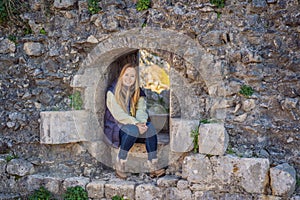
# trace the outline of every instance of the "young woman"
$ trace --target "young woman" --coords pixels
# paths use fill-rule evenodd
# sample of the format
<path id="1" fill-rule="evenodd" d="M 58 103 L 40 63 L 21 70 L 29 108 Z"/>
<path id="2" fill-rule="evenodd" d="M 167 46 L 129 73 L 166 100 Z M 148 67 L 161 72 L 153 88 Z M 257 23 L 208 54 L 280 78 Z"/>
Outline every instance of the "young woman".
<path id="1" fill-rule="evenodd" d="M 108 90 L 106 96 L 106 105 L 104 131 L 108 143 L 114 147 L 119 149 L 116 162 L 116 175 L 121 178 L 125 179 L 127 176 L 125 172 L 125 164 L 127 161 L 127 154 L 138 138 L 145 138 L 145 143 L 148 156 L 148 163 L 150 170 L 150 176 L 161 176 L 165 173 L 164 169 L 157 170 L 157 134 L 155 128 L 151 123 L 147 122 L 148 116 L 146 109 L 145 93 L 140 88 L 138 82 L 138 74 L 133 64 L 126 64 L 123 68 L 117 80 Z"/>

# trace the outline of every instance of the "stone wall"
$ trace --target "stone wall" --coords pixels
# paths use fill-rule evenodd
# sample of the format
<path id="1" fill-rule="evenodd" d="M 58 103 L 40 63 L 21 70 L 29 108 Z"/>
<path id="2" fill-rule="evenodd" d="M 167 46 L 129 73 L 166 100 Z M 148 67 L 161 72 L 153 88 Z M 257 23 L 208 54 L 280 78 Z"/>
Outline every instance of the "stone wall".
<path id="1" fill-rule="evenodd" d="M 137 30 L 138 34 L 147 34 L 147 30 L 159 29 L 167 32 L 178 33 L 177 38 L 170 38 L 170 34 L 164 36 L 170 40 L 163 49 L 157 49 L 159 42 L 147 43 L 146 39 L 141 46 L 146 46 L 149 51 L 156 52 L 173 66 L 174 74 L 180 75 L 191 90 L 193 99 L 189 99 L 185 111 L 191 111 L 191 115 L 185 112 L 185 118 L 195 119 L 212 118 L 223 119 L 229 138 L 229 146 L 233 153 L 243 157 L 251 157 L 268 158 L 272 165 L 287 163 L 295 167 L 298 177 L 300 176 L 299 147 L 300 143 L 299 126 L 300 106 L 299 102 L 300 90 L 299 74 L 300 56 L 300 26 L 299 15 L 300 3 L 296 0 L 259 1 L 238 0 L 226 1 L 225 7 L 220 9 L 210 4 L 208 0 L 195 1 L 191 0 L 153 0 L 150 9 L 137 13 L 134 1 L 100 1 L 101 11 L 97 14 L 89 15 L 87 1 L 47 1 L 29 0 L 29 11 L 20 16 L 32 31 L 32 34 L 26 34 L 23 27 L 13 23 L 0 26 L 0 86 L 1 90 L 0 119 L 0 142 L 1 164 L 10 156 L 21 158 L 35 166 L 35 173 L 41 172 L 80 175 L 91 177 L 101 173 L 102 165 L 84 149 L 81 143 L 53 145 L 40 144 L 39 128 L 40 124 L 40 111 L 64 111 L 71 110 L 69 96 L 73 93 L 72 82 L 74 76 L 82 74 L 86 64 L 93 65 L 109 62 L 115 58 L 107 54 L 96 60 L 98 54 L 94 54 L 103 43 L 102 49 L 112 49 L 118 45 L 119 41 L 114 39 L 125 33 L 129 35 L 131 30 Z M 2 192 L 22 190 L 21 181 L 15 180 L 14 175 L 1 170 L 1 178 Z M 247 98 L 239 93 L 241 85 L 250 85 L 254 90 L 254 94 Z M 202 62 L 197 65 L 193 50 L 188 46 L 198 46 Z M 177 48 L 175 42 L 188 37 L 190 42 L 181 45 L 186 51 Z M 121 50 L 114 54 L 116 59 L 125 53 Z M 17 38 L 15 43 L 8 39 L 11 34 Z M 132 44 L 129 39 L 121 44 Z M 211 195 L 207 193 L 197 194 L 201 196 Z M 45 30 L 46 34 L 41 34 L 41 29 Z M 131 50 L 137 50 L 138 46 Z M 27 173 L 33 173 L 30 169 Z"/>

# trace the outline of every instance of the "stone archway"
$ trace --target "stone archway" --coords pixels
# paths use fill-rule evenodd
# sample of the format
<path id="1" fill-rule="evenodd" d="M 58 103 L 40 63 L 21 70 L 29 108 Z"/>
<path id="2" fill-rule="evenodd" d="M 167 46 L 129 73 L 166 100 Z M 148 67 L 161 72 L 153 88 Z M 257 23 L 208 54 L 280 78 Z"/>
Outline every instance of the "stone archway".
<path id="1" fill-rule="evenodd" d="M 83 62 L 77 74 L 75 75 L 71 86 L 75 88 L 80 88 L 83 92 L 84 110 L 59 113 L 55 112 L 45 112 L 41 113 L 42 118 L 41 129 L 41 143 L 66 143 L 69 141 L 64 137 L 63 141 L 56 140 L 51 136 L 51 132 L 57 132 L 54 134 L 65 133 L 71 131 L 76 132 L 76 138 L 73 134 L 69 142 L 79 141 L 83 141 L 85 146 L 94 157 L 101 162 L 109 166 L 113 165 L 114 161 L 111 157 L 115 157 L 116 152 L 106 145 L 103 141 L 103 118 L 105 106 L 105 93 L 108 83 L 107 76 L 109 65 L 115 60 L 121 56 L 125 55 L 140 49 L 159 49 L 171 52 L 181 57 L 197 69 L 206 84 L 210 98 L 217 100 L 225 95 L 227 91 L 223 90 L 224 84 L 220 64 L 215 62 L 212 55 L 206 53 L 197 42 L 182 33 L 164 29 L 152 28 L 139 28 L 114 34 L 109 38 L 101 42 L 94 48 Z M 171 93 L 178 97 L 180 108 L 181 106 L 181 118 L 170 118 L 171 130 L 171 140 L 169 145 L 159 152 L 159 157 L 167 157 L 171 154 L 172 159 L 163 160 L 162 165 L 167 165 L 173 162 L 183 153 L 191 150 L 192 142 L 190 135 L 191 129 L 198 125 L 199 119 L 196 114 L 192 116 L 189 114 L 197 109 L 188 104 L 188 100 L 192 98 L 188 91 L 188 85 L 180 84 L 180 86 L 171 87 Z M 144 155 L 132 155 L 138 158 L 129 168 L 134 172 L 144 171 L 143 166 L 136 167 L 141 163 L 139 159 L 145 159 Z M 65 130 L 56 130 L 51 124 L 51 120 L 57 122 L 61 121 L 68 122 L 68 126 L 73 128 Z M 183 77 L 179 75 L 174 76 L 182 82 Z M 212 113 L 211 117 L 219 118 Z M 178 145 L 178 141 L 182 143 L 184 140 L 183 144 Z M 171 73 L 177 74 L 174 70 Z M 216 110 L 217 104 L 214 104 Z M 65 120 L 58 120 L 62 118 Z"/>

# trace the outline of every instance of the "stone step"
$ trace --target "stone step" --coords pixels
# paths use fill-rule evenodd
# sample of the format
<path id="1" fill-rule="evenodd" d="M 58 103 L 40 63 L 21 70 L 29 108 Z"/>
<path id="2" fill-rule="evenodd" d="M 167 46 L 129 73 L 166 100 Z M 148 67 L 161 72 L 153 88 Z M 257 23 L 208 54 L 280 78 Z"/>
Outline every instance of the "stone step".
<path id="1" fill-rule="evenodd" d="M 145 144 L 137 143 L 136 142 L 129 152 L 127 159 L 126 166 L 125 164 L 125 169 L 127 172 L 136 173 L 149 172 L 149 169 L 147 165 L 148 155 L 146 149 Z M 158 164 L 158 168 L 163 168 L 167 166 L 168 166 L 169 158 L 168 160 L 169 154 L 169 145 L 159 144 L 158 145 L 158 150 L 157 154 L 159 162 Z M 119 150 L 115 148 L 112 148 L 111 151 L 113 167 L 115 164 L 115 159 Z"/>
<path id="2" fill-rule="evenodd" d="M 126 171 L 133 173 L 149 172 L 149 169 L 147 165 L 148 156 L 146 151 L 145 144 L 136 143 L 131 149 L 128 154 L 126 166 Z M 100 162 L 109 167 L 114 168 L 118 151 L 120 151 L 116 148 L 110 147 L 101 141 L 96 142 L 90 142 L 85 144 L 89 152 L 94 157 Z M 161 168 L 168 166 L 169 161 L 169 157 L 170 145 L 158 144 L 158 150 L 157 154 L 158 158 L 158 167 Z"/>

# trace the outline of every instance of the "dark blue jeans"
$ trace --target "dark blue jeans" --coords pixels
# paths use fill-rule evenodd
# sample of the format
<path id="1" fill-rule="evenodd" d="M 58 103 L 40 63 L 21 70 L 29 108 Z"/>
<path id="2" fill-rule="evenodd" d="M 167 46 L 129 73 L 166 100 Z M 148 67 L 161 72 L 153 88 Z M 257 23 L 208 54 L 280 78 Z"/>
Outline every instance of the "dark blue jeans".
<path id="1" fill-rule="evenodd" d="M 121 159 L 126 160 L 129 151 L 134 144 L 137 140 L 139 138 L 144 138 L 145 140 L 146 149 L 148 154 L 148 160 L 156 159 L 157 157 L 157 135 L 155 127 L 150 123 L 148 125 L 147 123 L 148 128 L 147 130 L 144 134 L 140 134 L 137 126 L 135 125 L 129 124 L 125 125 L 121 128 L 119 133 L 120 139 L 120 149 L 118 157 Z"/>

